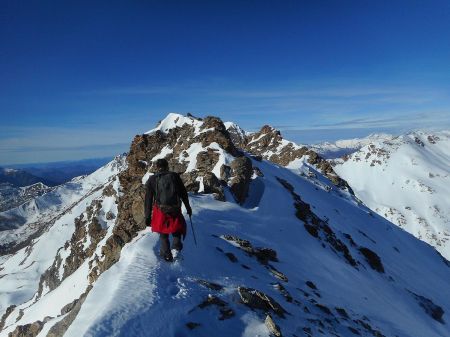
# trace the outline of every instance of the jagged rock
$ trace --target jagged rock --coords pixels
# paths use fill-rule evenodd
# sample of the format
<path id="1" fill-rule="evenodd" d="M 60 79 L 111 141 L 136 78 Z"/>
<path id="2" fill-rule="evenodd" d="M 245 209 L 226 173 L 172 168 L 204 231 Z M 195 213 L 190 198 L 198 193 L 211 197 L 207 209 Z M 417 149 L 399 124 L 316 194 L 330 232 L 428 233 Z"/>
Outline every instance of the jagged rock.
<path id="1" fill-rule="evenodd" d="M 115 214 L 111 211 L 108 211 L 105 216 L 106 219 L 108 220 L 112 220 L 116 218 Z"/>
<path id="2" fill-rule="evenodd" d="M 286 301 L 290 303 L 293 302 L 293 297 L 291 295 L 284 286 L 280 283 L 275 283 L 274 286 L 282 295 L 286 300 Z"/>
<path id="3" fill-rule="evenodd" d="M 213 295 L 208 295 L 208 296 L 203 302 L 198 305 L 199 308 L 203 309 L 210 306 L 215 306 L 219 307 L 220 316 L 218 318 L 219 320 L 223 320 L 228 319 L 234 316 L 235 315 L 234 310 L 228 307 L 228 303 Z"/>
<path id="4" fill-rule="evenodd" d="M 304 227 L 307 232 L 314 237 L 320 240 L 323 240 L 329 244 L 335 253 L 342 253 L 347 262 L 351 265 L 355 267 L 357 263 L 350 253 L 349 249 L 341 240 L 337 238 L 335 234 L 325 221 L 321 219 L 311 210 L 311 206 L 302 200 L 300 196 L 296 194 L 292 185 L 284 179 L 277 177 L 277 179 L 280 183 L 283 186 L 290 192 L 293 198 L 297 218 L 304 222 Z"/>
<path id="5" fill-rule="evenodd" d="M 444 310 L 439 306 L 434 303 L 429 299 L 423 296 L 417 294 L 413 292 L 409 291 L 415 299 L 427 314 L 432 318 L 440 323 L 445 324 L 442 317 L 444 313 Z"/>
<path id="6" fill-rule="evenodd" d="M 215 194 L 217 200 L 225 201 L 225 197 L 224 192 L 219 180 L 215 175 L 216 174 L 212 173 L 209 172 L 204 174 L 203 179 L 204 193 L 211 194 L 211 193 Z"/>
<path id="7" fill-rule="evenodd" d="M 253 309 L 257 309 L 264 310 L 265 312 L 269 311 L 273 312 L 279 316 L 284 318 L 284 316 L 287 312 L 281 305 L 272 298 L 264 293 L 255 289 L 242 287 L 238 287 L 238 293 L 241 299 L 242 303 L 243 303 Z"/>
<path id="8" fill-rule="evenodd" d="M 260 247 L 258 247 L 253 249 L 253 254 L 255 255 L 259 262 L 263 264 L 267 264 L 268 262 L 269 261 L 278 262 L 277 253 L 276 251 L 270 248 Z"/>
<path id="9" fill-rule="evenodd" d="M 232 176 L 231 181 L 230 188 L 238 203 L 242 205 L 247 197 L 253 170 L 252 169 L 252 164 L 250 159 L 246 157 L 239 157 L 234 160 L 231 164 L 231 174 Z"/>
<path id="10" fill-rule="evenodd" d="M 36 321 L 36 322 L 20 326 L 17 326 L 15 330 L 7 335 L 9 336 L 7 337 L 33 337 L 37 336 L 42 329 L 44 325 L 44 322 L 40 321 Z"/>
<path id="11" fill-rule="evenodd" d="M 222 285 L 215 283 L 204 280 L 197 280 L 197 284 L 198 283 L 210 289 L 218 291 L 222 290 L 224 287 Z"/>
<path id="12" fill-rule="evenodd" d="M 366 260 L 372 268 L 380 273 L 384 273 L 385 271 L 382 263 L 380 258 L 376 253 L 369 249 L 365 247 L 360 247 L 359 250 L 364 256 Z"/>
<path id="13" fill-rule="evenodd" d="M 266 159 L 283 166 L 287 166 L 291 162 L 304 156 L 308 156 L 308 163 L 315 166 L 319 170 L 335 185 L 343 189 L 347 189 L 352 194 L 354 194 L 347 182 L 336 174 L 333 169 L 331 164 L 314 151 L 304 146 L 297 146 L 290 142 L 283 140 L 280 131 L 275 129 L 272 126 L 264 125 L 260 131 L 253 134 L 248 138 L 244 149 L 250 153 Z"/>
<path id="14" fill-rule="evenodd" d="M 206 173 L 210 173 L 213 169 L 217 163 L 219 159 L 219 153 L 214 149 L 208 149 L 207 151 L 203 151 L 198 153 L 196 159 L 197 165 L 196 163 L 196 168 L 203 177 Z"/>
<path id="15" fill-rule="evenodd" d="M 333 315 L 330 309 L 324 305 L 317 303 L 314 305 L 323 312 L 328 315 L 332 315 L 333 317 Z"/>
<path id="16" fill-rule="evenodd" d="M 91 284 L 86 290 L 80 297 L 64 307 L 61 311 L 61 314 L 67 314 L 64 318 L 51 327 L 49 331 L 45 337 L 62 337 L 65 333 L 77 315 L 88 294 L 92 288 Z"/>
<path id="17" fill-rule="evenodd" d="M 186 322 L 186 326 L 189 330 L 193 330 L 198 327 L 202 325 L 200 323 L 192 322 L 188 322 L 187 324 Z"/>
<path id="18" fill-rule="evenodd" d="M 103 189 L 102 195 L 105 196 L 109 197 L 116 196 L 116 192 L 114 188 L 112 183 L 108 185 Z"/>
<path id="19" fill-rule="evenodd" d="M 230 261 L 234 263 L 238 262 L 238 260 L 234 254 L 230 252 L 229 252 L 225 253 L 225 254 Z"/>
<path id="20" fill-rule="evenodd" d="M 315 284 L 311 281 L 307 281 L 305 282 L 308 287 L 312 289 L 317 290 L 317 288 Z"/>
<path id="21" fill-rule="evenodd" d="M 8 316 L 13 312 L 16 307 L 16 305 L 10 305 L 6 310 L 4 314 L 2 316 L 0 320 L 0 331 L 2 330 L 5 324 L 5 322 Z"/>
<path id="22" fill-rule="evenodd" d="M 244 250 L 248 254 L 257 258 L 258 262 L 264 265 L 268 265 L 268 261 L 278 262 L 277 253 L 276 251 L 270 248 L 262 247 L 253 248 L 252 244 L 248 240 L 242 239 L 236 236 L 228 235 L 223 235 L 223 239 L 234 243 L 238 245 L 240 249 Z"/>
<path id="23" fill-rule="evenodd" d="M 287 276 L 283 274 L 283 273 L 279 271 L 274 267 L 272 265 L 268 265 L 267 267 L 272 274 L 277 278 L 285 282 L 288 282 L 288 280 Z"/>
<path id="24" fill-rule="evenodd" d="M 227 182 L 228 180 L 231 176 L 231 167 L 226 165 L 222 165 L 220 169 L 220 179 L 223 181 Z"/>
<path id="25" fill-rule="evenodd" d="M 342 317 L 348 319 L 349 317 L 349 316 L 346 311 L 346 310 L 342 308 L 338 308 L 336 307 L 335 309 L 338 314 Z"/>
<path id="26" fill-rule="evenodd" d="M 192 192 L 196 193 L 199 191 L 200 185 L 199 181 L 197 179 L 198 173 L 195 171 L 191 172 L 186 172 L 182 174 L 181 173 L 181 178 L 188 192 Z"/>
<path id="27" fill-rule="evenodd" d="M 282 334 L 280 329 L 278 325 L 273 321 L 272 317 L 268 314 L 266 315 L 265 324 L 271 334 L 277 337 L 282 337 Z"/>

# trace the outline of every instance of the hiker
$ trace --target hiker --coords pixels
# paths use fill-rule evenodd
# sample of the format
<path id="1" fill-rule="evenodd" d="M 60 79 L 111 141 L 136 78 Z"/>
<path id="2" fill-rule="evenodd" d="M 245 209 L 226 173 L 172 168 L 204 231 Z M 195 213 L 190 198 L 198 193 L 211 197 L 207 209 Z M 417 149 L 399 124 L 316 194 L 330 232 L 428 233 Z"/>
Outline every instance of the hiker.
<path id="1" fill-rule="evenodd" d="M 153 232 L 159 233 L 160 237 L 160 256 L 169 262 L 173 261 L 173 256 L 170 245 L 169 238 L 170 233 L 173 237 L 172 246 L 176 255 L 183 249 L 182 238 L 184 239 L 186 234 L 186 223 L 181 210 L 181 200 L 184 204 L 188 215 L 192 216 L 192 210 L 190 206 L 187 191 L 180 177 L 177 173 L 169 171 L 169 166 L 166 159 L 158 159 L 155 163 L 157 173 L 149 178 L 145 186 L 146 191 L 145 200 L 145 218 L 147 226 L 151 226 Z"/>

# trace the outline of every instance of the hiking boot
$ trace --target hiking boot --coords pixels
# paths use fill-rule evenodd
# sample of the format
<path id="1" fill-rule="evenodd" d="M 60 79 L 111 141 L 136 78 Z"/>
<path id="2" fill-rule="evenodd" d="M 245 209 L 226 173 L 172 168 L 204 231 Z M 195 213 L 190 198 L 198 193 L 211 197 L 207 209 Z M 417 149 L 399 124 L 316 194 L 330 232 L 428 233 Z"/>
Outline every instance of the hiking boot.
<path id="1" fill-rule="evenodd" d="M 163 257 L 165 261 L 169 262 L 173 262 L 173 257 L 171 252 L 167 252 L 169 253 L 166 253 Z"/>

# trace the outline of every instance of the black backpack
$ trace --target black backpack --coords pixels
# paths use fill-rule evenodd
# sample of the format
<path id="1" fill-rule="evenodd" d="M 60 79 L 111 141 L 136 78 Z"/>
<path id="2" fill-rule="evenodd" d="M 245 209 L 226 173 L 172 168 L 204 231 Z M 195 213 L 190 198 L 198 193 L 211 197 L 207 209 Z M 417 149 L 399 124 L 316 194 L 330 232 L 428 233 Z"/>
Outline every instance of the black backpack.
<path id="1" fill-rule="evenodd" d="M 164 172 L 156 175 L 155 188 L 155 200 L 157 205 L 163 213 L 175 216 L 181 213 L 181 201 L 179 196 L 178 185 L 176 181 L 175 173 L 171 172 Z"/>

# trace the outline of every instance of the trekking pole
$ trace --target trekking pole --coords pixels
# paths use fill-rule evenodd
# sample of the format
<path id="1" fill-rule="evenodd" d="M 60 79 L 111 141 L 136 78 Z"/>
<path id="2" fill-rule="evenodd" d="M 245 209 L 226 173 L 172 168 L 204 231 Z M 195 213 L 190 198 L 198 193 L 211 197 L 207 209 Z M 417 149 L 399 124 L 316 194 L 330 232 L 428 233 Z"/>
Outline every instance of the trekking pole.
<path id="1" fill-rule="evenodd" d="M 189 215 L 190 222 L 192 231 L 195 244 L 197 247 L 197 243 L 194 229 L 192 221 L 191 215 Z"/>

